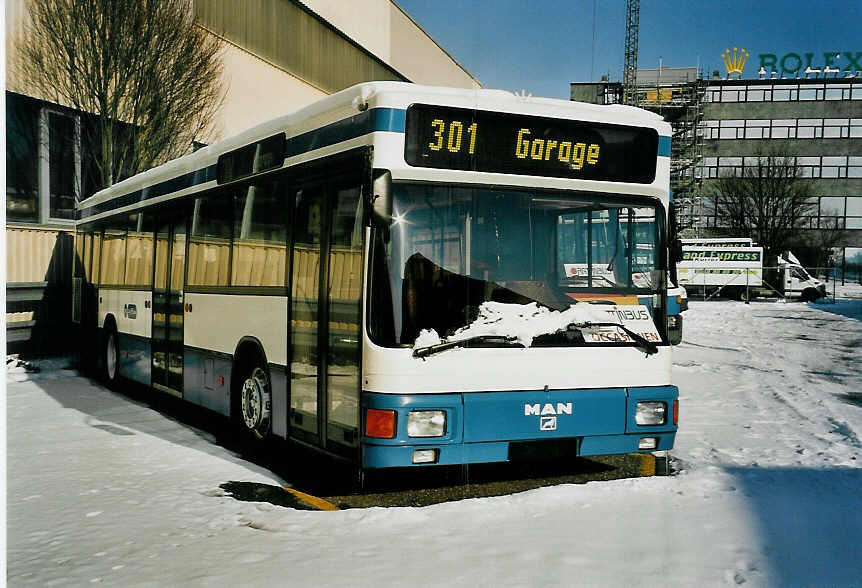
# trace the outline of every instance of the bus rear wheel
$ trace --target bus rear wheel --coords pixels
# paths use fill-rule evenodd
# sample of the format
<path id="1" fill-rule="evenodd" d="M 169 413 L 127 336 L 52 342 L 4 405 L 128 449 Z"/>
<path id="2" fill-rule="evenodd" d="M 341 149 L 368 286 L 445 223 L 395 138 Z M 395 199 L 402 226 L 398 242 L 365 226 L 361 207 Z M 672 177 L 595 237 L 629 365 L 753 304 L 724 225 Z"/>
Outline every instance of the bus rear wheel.
<path id="1" fill-rule="evenodd" d="M 109 388 L 113 389 L 116 387 L 119 377 L 119 344 L 117 332 L 115 328 L 108 328 L 103 348 L 103 365 L 102 376 L 105 383 Z"/>
<path id="2" fill-rule="evenodd" d="M 239 392 L 239 422 L 246 436 L 259 441 L 264 439 L 269 435 L 271 416 L 271 387 L 268 375 L 265 369 L 258 365 L 251 367 L 242 380 Z"/>

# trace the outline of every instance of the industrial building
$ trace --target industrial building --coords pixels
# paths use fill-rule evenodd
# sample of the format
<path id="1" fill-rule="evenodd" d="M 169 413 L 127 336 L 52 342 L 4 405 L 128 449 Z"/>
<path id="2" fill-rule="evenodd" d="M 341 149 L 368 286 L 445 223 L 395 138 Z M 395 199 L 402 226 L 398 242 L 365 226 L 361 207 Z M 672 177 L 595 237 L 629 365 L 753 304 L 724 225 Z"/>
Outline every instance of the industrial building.
<path id="1" fill-rule="evenodd" d="M 399 80 L 431 85 L 477 88 L 482 86 L 392 0 L 368 0 L 360 4 L 326 0 L 259 0 L 239 3 L 232 0 L 192 0 L 197 25 L 222 40 L 224 99 L 211 135 L 200 139 L 206 145 L 308 104 L 357 83 L 374 80 Z M 100 187 L 88 180 L 86 154 L 80 142 L 80 124 L 88 114 L 49 102 L 28 88 L 14 66 L 33 0 L 6 0 L 5 9 L 7 72 L 6 100 L 7 174 L 6 217 L 7 269 L 7 342 L 29 341 L 42 352 L 62 340 L 55 327 L 69 322 L 74 205 Z"/>

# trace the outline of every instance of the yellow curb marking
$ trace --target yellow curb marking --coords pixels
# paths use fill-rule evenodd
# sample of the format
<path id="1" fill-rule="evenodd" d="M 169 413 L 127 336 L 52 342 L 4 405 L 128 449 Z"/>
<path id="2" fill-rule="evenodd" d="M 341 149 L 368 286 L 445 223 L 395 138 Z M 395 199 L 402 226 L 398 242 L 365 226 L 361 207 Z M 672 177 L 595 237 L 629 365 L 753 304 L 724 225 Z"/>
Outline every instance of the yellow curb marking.
<path id="1" fill-rule="evenodd" d="M 656 468 L 655 467 L 655 456 L 651 454 L 634 454 L 639 457 L 640 463 L 639 472 L 641 476 L 654 476 Z"/>
<path id="2" fill-rule="evenodd" d="M 309 495 L 289 487 L 282 486 L 283 489 L 292 494 L 303 502 L 321 511 L 335 511 L 339 510 L 337 506 L 323 499 Z"/>

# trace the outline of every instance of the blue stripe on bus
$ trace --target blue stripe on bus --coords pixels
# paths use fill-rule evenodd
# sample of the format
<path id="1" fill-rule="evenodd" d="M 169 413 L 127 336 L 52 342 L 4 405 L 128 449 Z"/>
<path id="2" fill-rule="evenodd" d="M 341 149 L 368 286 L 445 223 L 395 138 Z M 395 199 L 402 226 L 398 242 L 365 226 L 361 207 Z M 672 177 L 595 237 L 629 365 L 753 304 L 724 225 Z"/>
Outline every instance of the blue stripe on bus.
<path id="1" fill-rule="evenodd" d="M 345 119 L 288 139 L 286 143 L 286 154 L 287 158 L 352 139 L 377 131 L 404 132 L 406 124 L 406 110 L 387 108 L 375 108 Z"/>
<path id="2" fill-rule="evenodd" d="M 671 137 L 667 136 L 659 136 L 658 149 L 658 156 L 663 156 L 670 157 L 671 153 Z"/>
<path id="3" fill-rule="evenodd" d="M 168 194 L 211 181 L 216 179 L 216 164 L 206 167 L 124 195 L 106 202 L 100 203 L 80 211 L 79 221 L 95 215 Z"/>

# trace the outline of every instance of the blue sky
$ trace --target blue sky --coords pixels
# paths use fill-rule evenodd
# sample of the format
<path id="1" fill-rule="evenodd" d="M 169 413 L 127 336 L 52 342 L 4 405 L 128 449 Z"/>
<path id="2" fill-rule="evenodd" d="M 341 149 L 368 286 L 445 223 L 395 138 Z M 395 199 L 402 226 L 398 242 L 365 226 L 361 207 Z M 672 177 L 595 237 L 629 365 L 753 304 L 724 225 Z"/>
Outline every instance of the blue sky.
<path id="1" fill-rule="evenodd" d="M 620 80 L 624 56 L 625 24 L 625 0 L 395 0 L 399 5 L 486 87 L 526 91 L 537 96 L 569 98 L 569 82 L 597 79 L 608 73 L 612 80 Z M 660 58 L 666 67 L 699 66 L 707 72 L 724 68 L 720 55 L 728 48 L 746 48 L 751 55 L 742 76 L 755 79 L 761 53 L 775 54 L 779 60 L 789 53 L 796 53 L 805 61 L 805 53 L 813 53 L 812 65 L 823 65 L 823 52 L 862 53 L 862 0 L 814 1 L 787 0 L 713 1 L 641 0 L 638 67 L 657 68 Z M 842 68 L 849 63 L 838 60 Z"/>

